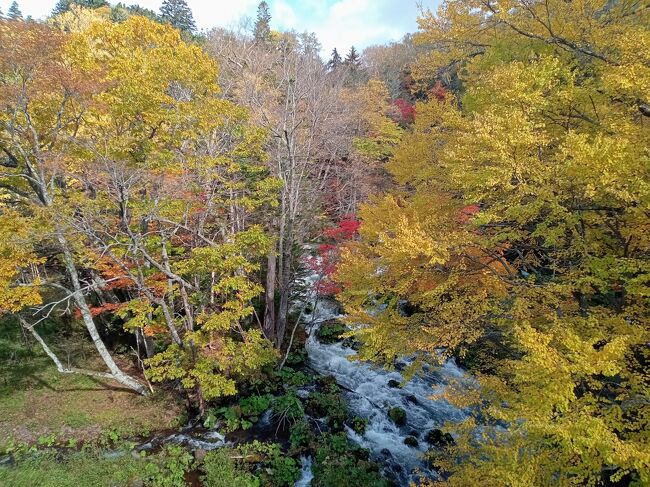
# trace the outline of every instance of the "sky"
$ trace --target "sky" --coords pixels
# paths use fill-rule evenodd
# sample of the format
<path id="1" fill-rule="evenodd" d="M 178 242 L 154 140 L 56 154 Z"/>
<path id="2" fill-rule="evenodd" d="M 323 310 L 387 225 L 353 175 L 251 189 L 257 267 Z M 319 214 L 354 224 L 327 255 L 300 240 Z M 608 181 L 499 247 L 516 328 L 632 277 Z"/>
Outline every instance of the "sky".
<path id="1" fill-rule="evenodd" d="M 280 30 L 294 29 L 298 31 L 314 32 L 322 44 L 324 53 L 330 53 L 335 46 L 343 54 L 353 45 L 359 50 L 374 44 L 381 44 L 402 38 L 404 34 L 417 30 L 418 2 L 426 8 L 434 9 L 440 0 L 366 0 L 267 0 L 271 8 L 272 20 L 272 28 Z M 255 17 L 259 0 L 186 0 L 193 11 L 195 20 L 199 29 L 208 29 L 215 26 L 230 27 L 237 25 L 243 17 Z M 52 10 L 57 0 L 18 0 L 19 6 L 24 16 L 30 15 L 35 18 L 45 18 Z M 121 0 L 128 4 L 134 3 L 158 11 L 163 0 Z M 0 9 L 6 13 L 12 0 L 0 0 Z M 120 0 L 108 1 L 115 3 Z"/>

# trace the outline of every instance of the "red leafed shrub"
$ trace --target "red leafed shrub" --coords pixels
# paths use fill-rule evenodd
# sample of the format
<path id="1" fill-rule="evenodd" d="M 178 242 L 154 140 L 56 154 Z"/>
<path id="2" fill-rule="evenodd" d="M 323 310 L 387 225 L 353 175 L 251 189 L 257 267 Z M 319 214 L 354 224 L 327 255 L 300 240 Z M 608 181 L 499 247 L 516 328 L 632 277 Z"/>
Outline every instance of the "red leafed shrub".
<path id="1" fill-rule="evenodd" d="M 448 90 L 444 87 L 440 81 L 437 81 L 435 85 L 429 92 L 429 98 L 434 99 L 440 102 L 444 102 L 448 94 Z"/>
<path id="2" fill-rule="evenodd" d="M 92 306 L 89 308 L 92 316 L 95 317 L 105 313 L 111 313 L 123 306 L 123 303 L 107 303 L 101 306 Z M 77 307 L 73 314 L 76 319 L 81 318 L 81 312 Z"/>
<path id="3" fill-rule="evenodd" d="M 475 215 L 480 212 L 480 207 L 474 203 L 463 208 L 460 212 L 458 218 L 459 223 L 463 224 L 469 221 Z"/>
<path id="4" fill-rule="evenodd" d="M 95 307 L 90 307 L 90 309 L 92 316 L 97 316 L 101 314 L 107 313 L 111 313 L 120 308 L 123 305 L 120 303 L 107 303 L 103 305 Z"/>
<path id="5" fill-rule="evenodd" d="M 407 123 L 413 123 L 415 119 L 416 111 L 415 106 L 406 100 L 400 98 L 394 101 L 395 106 L 399 109 L 401 117 L 402 122 Z"/>
<path id="6" fill-rule="evenodd" d="M 310 268 L 321 276 L 321 278 L 316 285 L 316 291 L 321 295 L 332 295 L 337 294 L 341 290 L 340 286 L 332 277 L 336 270 L 337 265 L 340 253 L 340 244 L 355 237 L 357 235 L 361 222 L 353 215 L 344 215 L 336 226 L 324 230 L 323 235 L 332 242 L 321 244 L 318 248 L 318 256 L 307 258 L 307 264 Z"/>
<path id="7" fill-rule="evenodd" d="M 357 233 L 361 223 L 354 215 L 344 215 L 336 226 L 324 230 L 324 236 L 339 242 L 353 238 Z"/>

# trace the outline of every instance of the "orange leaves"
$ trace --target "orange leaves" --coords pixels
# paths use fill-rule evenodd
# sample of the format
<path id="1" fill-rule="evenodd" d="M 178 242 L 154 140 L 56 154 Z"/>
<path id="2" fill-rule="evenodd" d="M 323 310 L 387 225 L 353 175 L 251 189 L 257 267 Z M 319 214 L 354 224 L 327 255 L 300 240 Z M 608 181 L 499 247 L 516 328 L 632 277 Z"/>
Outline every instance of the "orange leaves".
<path id="1" fill-rule="evenodd" d="M 111 313 L 119 309 L 123 305 L 120 303 L 107 303 L 100 306 L 89 307 L 93 317 L 95 317 L 105 313 Z"/>
<path id="2" fill-rule="evenodd" d="M 154 337 L 158 335 L 162 335 L 168 333 L 168 329 L 165 325 L 156 323 L 152 323 L 144 326 L 143 330 L 145 335 L 150 337 Z"/>
<path id="3" fill-rule="evenodd" d="M 471 220 L 473 216 L 474 216 L 480 212 L 480 207 L 475 204 L 466 206 L 461 209 L 458 219 L 458 223 L 462 224 L 466 223 Z"/>
<path id="4" fill-rule="evenodd" d="M 135 283 L 130 277 L 126 276 L 124 270 L 109 257 L 101 257 L 95 262 L 94 267 L 106 282 L 105 288 L 110 290 L 119 289 L 129 289 L 134 287 Z"/>

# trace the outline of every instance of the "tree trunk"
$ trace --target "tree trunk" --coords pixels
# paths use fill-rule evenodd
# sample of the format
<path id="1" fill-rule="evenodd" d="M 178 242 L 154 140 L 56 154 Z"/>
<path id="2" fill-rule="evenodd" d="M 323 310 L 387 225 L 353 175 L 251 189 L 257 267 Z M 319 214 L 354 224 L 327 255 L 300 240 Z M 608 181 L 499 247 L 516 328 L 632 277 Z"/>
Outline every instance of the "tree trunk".
<path id="1" fill-rule="evenodd" d="M 283 260 L 280 278 L 280 300 L 276 330 L 277 348 L 281 348 L 284 340 L 287 324 L 291 293 L 291 283 L 292 247 L 289 243 L 285 250 L 285 254 Z"/>
<path id="2" fill-rule="evenodd" d="M 63 235 L 59 232 L 57 237 L 62 249 L 66 270 L 70 278 L 74 292 L 73 296 L 76 304 L 80 311 L 84 323 L 99 354 L 110 371 L 112 377 L 121 384 L 143 395 L 147 395 L 148 391 L 143 385 L 120 369 L 113 359 L 100 336 L 82 290 L 76 266 L 74 262 L 73 256 Z"/>
<path id="3" fill-rule="evenodd" d="M 144 328 L 138 328 L 136 331 L 136 338 L 140 347 L 140 344 L 144 350 L 146 358 L 151 358 L 154 354 L 154 342 L 152 338 L 145 333 Z"/>
<path id="4" fill-rule="evenodd" d="M 277 344 L 277 338 L 275 334 L 276 319 L 275 312 L 275 300 L 276 278 L 276 273 L 277 255 L 275 247 L 269 252 L 267 259 L 267 270 L 265 296 L 265 308 L 263 324 L 263 332 L 266 338 Z"/>

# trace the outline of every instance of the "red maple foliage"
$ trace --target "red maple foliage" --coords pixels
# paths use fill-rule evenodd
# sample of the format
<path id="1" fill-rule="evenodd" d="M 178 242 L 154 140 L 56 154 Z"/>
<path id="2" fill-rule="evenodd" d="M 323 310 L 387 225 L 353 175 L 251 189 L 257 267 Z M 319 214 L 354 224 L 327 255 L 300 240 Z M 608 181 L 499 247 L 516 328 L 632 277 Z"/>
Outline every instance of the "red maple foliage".
<path id="1" fill-rule="evenodd" d="M 440 102 L 444 102 L 448 94 L 448 90 L 444 87 L 440 81 L 437 81 L 433 88 L 429 92 L 429 99 L 435 99 Z"/>
<path id="2" fill-rule="evenodd" d="M 346 241 L 352 239 L 356 236 L 362 223 L 353 215 L 344 215 L 335 227 L 331 227 L 324 230 L 323 235 L 331 242 L 322 244 L 318 248 L 318 256 L 307 258 L 307 265 L 321 277 L 316 286 L 317 293 L 321 295 L 327 296 L 336 294 L 341 291 L 341 286 L 332 278 L 336 270 L 340 254 L 340 245 Z"/>
<path id="3" fill-rule="evenodd" d="M 413 123 L 415 119 L 416 111 L 415 106 L 411 103 L 404 99 L 401 98 L 394 101 L 394 105 L 399 109 L 401 117 L 401 121 L 408 124 Z"/>
<path id="4" fill-rule="evenodd" d="M 459 224 L 463 224 L 469 221 L 475 215 L 480 212 L 480 207 L 474 203 L 463 208 L 460 212 L 458 218 Z"/>
<path id="5" fill-rule="evenodd" d="M 354 215 L 344 215 L 338 223 L 337 226 L 325 229 L 323 233 L 325 237 L 332 239 L 338 243 L 353 238 L 357 233 L 361 223 Z"/>

